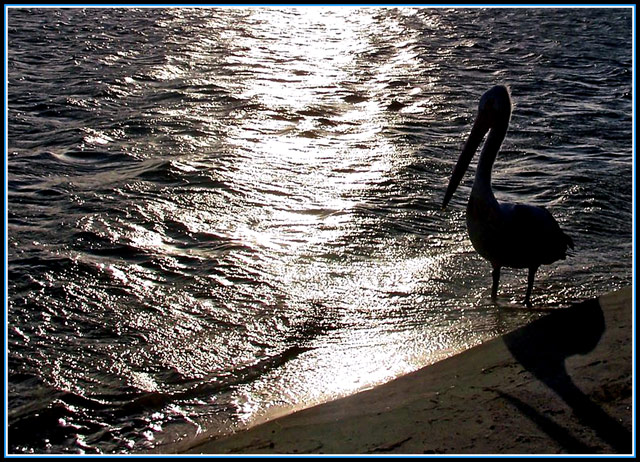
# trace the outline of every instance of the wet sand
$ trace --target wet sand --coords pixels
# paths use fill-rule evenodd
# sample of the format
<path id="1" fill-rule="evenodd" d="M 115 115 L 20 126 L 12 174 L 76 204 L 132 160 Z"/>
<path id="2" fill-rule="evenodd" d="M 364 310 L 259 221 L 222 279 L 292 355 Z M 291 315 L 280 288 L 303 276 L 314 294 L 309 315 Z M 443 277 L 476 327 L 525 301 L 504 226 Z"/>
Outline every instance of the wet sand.
<path id="1" fill-rule="evenodd" d="M 632 406 L 632 289 L 629 287 L 550 314 L 513 332 L 373 389 L 287 415 L 226 437 L 200 443 L 182 452 L 201 454 L 518 454 L 629 454 L 636 449 L 632 436 L 633 415 Z"/>

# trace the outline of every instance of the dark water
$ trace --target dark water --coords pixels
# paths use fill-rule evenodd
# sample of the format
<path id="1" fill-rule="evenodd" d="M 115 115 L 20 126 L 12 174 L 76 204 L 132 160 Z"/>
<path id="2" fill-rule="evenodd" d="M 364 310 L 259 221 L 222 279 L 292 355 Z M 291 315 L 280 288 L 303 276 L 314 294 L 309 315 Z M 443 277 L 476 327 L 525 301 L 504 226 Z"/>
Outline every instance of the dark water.
<path id="1" fill-rule="evenodd" d="M 440 210 L 444 189 L 483 92 L 496 83 L 509 84 L 515 104 L 511 125 L 493 174 L 497 199 L 547 206 L 577 245 L 573 258 L 540 269 L 532 297 L 536 307 L 557 308 L 632 283 L 632 58 L 631 9 L 356 9 L 352 8 L 210 9 L 10 9 L 8 24 L 8 436 L 10 453 L 94 453 L 168 451 L 195 438 L 257 422 L 264 417 L 347 394 L 417 368 L 528 322 L 541 312 L 522 308 L 526 277 L 523 271 L 504 270 L 498 307 L 489 301 L 490 267 L 473 250 L 465 232 L 464 214 L 472 173 L 445 212 Z"/>

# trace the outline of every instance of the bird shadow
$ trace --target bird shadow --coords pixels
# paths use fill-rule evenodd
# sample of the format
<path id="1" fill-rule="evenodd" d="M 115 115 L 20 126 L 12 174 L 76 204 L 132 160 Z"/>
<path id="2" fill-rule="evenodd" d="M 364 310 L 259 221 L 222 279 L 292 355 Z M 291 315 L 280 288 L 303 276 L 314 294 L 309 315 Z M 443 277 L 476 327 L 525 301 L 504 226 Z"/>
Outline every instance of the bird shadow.
<path id="1" fill-rule="evenodd" d="M 587 354 L 596 347 L 606 329 L 603 311 L 597 299 L 593 299 L 555 312 L 503 337 L 505 344 L 515 359 L 526 369 L 556 393 L 571 409 L 581 424 L 592 429 L 600 439 L 613 448 L 616 453 L 630 453 L 632 440 L 631 433 L 619 422 L 610 416 L 577 387 L 567 372 L 565 362 L 568 357 L 578 354 Z M 582 443 L 566 430 L 530 405 L 511 395 L 501 392 L 501 396 L 515 406 L 540 428 L 563 445 L 569 452 L 576 453 L 592 452 L 594 449 Z"/>

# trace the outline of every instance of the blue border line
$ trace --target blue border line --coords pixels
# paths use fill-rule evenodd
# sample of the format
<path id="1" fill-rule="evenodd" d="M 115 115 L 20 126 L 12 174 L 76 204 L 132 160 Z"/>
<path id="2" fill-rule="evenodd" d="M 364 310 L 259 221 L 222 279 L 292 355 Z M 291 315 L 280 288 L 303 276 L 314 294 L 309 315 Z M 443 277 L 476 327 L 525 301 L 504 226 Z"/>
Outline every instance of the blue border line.
<path id="1" fill-rule="evenodd" d="M 7 365 L 8 363 L 8 259 L 8 9 L 5 5 L 4 14 L 4 76 L 4 156 L 3 162 L 4 166 L 4 193 L 3 197 L 4 219 L 3 237 L 4 247 L 4 317 L 5 321 L 4 326 L 4 426 L 5 431 L 4 444 L 4 454 L 7 458 L 8 450 L 8 371 Z"/>
<path id="2" fill-rule="evenodd" d="M 636 411 L 637 396 L 636 353 L 636 275 L 636 262 L 635 258 L 636 254 L 637 235 L 636 220 L 637 203 L 636 196 L 636 164 L 637 141 L 636 118 L 636 47 L 636 8 L 634 4 L 632 18 L 632 50 L 632 70 L 633 74 L 632 85 L 632 128 L 633 132 L 632 157 L 633 158 L 632 165 L 632 191 L 633 241 L 632 260 L 633 270 L 632 289 L 633 293 L 632 322 L 633 329 L 632 338 L 633 347 L 632 351 L 633 363 L 632 367 L 633 381 L 633 393 L 632 406 L 633 424 L 632 428 L 633 432 L 632 454 L 636 455 L 636 446 L 637 442 L 636 435 L 637 430 Z"/>
<path id="3" fill-rule="evenodd" d="M 483 4 L 465 3 L 440 3 L 430 4 L 416 3 L 376 4 L 343 3 L 339 4 L 329 3 L 212 3 L 158 4 L 136 3 L 111 4 L 89 3 L 82 4 L 64 3 L 57 4 L 41 3 L 17 3 L 15 4 L 5 4 L 5 9 L 10 8 L 94 8 L 129 8 L 133 7 L 148 8 L 180 8 L 203 7 L 234 7 L 238 8 L 245 7 L 350 7 L 383 8 L 409 7 L 424 8 L 456 8 L 460 7 L 479 8 L 529 8 L 533 7 L 540 8 L 583 8 L 587 9 L 600 8 L 633 8 L 635 17 L 635 4 L 562 4 L 531 3 L 523 4 L 508 3 L 504 4 L 496 3 Z"/>

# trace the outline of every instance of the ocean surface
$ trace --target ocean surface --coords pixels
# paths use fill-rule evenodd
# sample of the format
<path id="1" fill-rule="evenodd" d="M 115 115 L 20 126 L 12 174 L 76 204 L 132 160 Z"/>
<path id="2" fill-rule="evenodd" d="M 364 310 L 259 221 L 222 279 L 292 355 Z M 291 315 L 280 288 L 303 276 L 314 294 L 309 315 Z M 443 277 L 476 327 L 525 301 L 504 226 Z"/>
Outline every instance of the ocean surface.
<path id="1" fill-rule="evenodd" d="M 8 9 L 8 27 L 7 334 L 8 448 L 11 453 L 131 453 L 172 451 L 212 434 L 225 433 L 276 415 L 369 388 L 523 325 L 542 314 L 632 283 L 632 9 L 281 8 Z M 499 82 L 510 86 L 514 105 L 510 128 L 494 169 L 493 181 L 497 199 L 546 206 L 577 246 L 570 258 L 539 269 L 529 310 L 523 306 L 527 271 L 504 269 L 497 304 L 490 302 L 491 268 L 473 249 L 466 233 L 465 207 L 474 173 L 469 171 L 446 212 L 440 209 L 449 176 L 468 134 L 482 93 Z"/>

